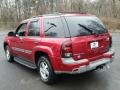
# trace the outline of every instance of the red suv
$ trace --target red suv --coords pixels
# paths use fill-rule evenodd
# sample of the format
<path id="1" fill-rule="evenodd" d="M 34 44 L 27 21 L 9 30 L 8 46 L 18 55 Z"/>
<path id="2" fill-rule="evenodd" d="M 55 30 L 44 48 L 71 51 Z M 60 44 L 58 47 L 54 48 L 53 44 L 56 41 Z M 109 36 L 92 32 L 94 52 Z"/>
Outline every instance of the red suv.
<path id="1" fill-rule="evenodd" d="M 43 15 L 22 21 L 20 25 L 18 27 L 15 32 L 9 32 L 7 37 L 5 38 L 4 43 L 4 48 L 6 55 L 8 61 L 10 62 L 15 61 L 28 67 L 34 69 L 38 69 L 38 71 L 40 75 L 42 81 L 49 84 L 52 83 L 55 79 L 56 74 L 60 74 L 64 73 L 73 74 L 86 72 L 88 71 L 97 69 L 103 67 L 107 65 L 113 61 L 114 53 L 115 52 L 111 49 L 112 43 L 112 38 L 103 24 L 100 19 L 93 15 L 87 14 L 78 14 L 72 13 L 74 14 L 51 14 Z"/>

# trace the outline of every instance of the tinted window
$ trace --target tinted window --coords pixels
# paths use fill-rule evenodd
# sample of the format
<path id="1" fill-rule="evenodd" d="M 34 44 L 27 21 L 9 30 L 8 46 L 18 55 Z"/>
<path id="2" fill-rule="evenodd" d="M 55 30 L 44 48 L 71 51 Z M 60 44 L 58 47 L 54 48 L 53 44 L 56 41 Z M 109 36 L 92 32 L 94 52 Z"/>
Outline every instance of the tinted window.
<path id="1" fill-rule="evenodd" d="M 17 35 L 20 36 L 25 36 L 26 28 L 27 24 L 25 23 L 23 24 L 21 24 L 18 28 L 16 32 Z"/>
<path id="2" fill-rule="evenodd" d="M 64 34 L 64 30 L 63 25 L 61 19 L 62 18 L 50 18 L 48 19 L 44 19 L 44 32 L 45 36 L 50 38 L 50 37 L 54 38 L 53 37 L 57 38 L 66 36 Z"/>
<path id="3" fill-rule="evenodd" d="M 103 24 L 97 17 L 93 16 L 74 16 L 70 17 L 65 17 L 67 21 L 70 31 L 71 36 L 74 36 L 72 37 L 77 36 L 84 36 L 89 35 L 93 32 L 97 34 L 100 34 L 108 32 L 107 31 L 105 28 L 105 26 Z"/>
<path id="4" fill-rule="evenodd" d="M 31 22 L 29 28 L 28 36 L 39 36 L 40 34 L 40 23 L 37 21 L 33 21 L 35 22 Z"/>

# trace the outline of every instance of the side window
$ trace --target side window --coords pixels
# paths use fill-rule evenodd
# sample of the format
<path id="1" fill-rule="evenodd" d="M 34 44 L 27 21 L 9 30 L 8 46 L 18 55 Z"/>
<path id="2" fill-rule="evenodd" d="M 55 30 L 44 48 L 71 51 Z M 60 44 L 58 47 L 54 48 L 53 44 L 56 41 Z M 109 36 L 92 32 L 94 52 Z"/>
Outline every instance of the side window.
<path id="1" fill-rule="evenodd" d="M 33 21 L 35 22 L 31 22 L 29 28 L 28 36 L 40 36 L 40 25 L 39 21 Z"/>
<path id="2" fill-rule="evenodd" d="M 21 24 L 18 28 L 16 32 L 16 35 L 21 36 L 25 36 L 26 29 L 27 23 L 22 23 L 24 24 Z"/>
<path id="3" fill-rule="evenodd" d="M 46 18 L 44 20 L 44 33 L 47 38 L 54 38 L 65 37 L 64 33 L 64 29 L 63 24 L 61 20 L 61 18 L 48 18 L 50 19 Z"/>

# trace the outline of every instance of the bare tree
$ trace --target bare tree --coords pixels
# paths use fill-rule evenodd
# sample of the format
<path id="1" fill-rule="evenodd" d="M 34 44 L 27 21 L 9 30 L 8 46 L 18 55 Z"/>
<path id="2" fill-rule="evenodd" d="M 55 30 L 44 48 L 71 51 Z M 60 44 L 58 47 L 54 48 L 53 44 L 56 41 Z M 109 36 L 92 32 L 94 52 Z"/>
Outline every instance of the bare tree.
<path id="1" fill-rule="evenodd" d="M 76 12 L 84 12 L 96 14 L 98 16 L 102 17 L 102 16 L 106 17 L 110 17 L 120 19 L 120 0 L 95 0 L 91 2 L 91 0 L 0 0 L 0 22 L 2 22 L 6 23 L 12 21 L 14 24 L 14 22 L 18 22 L 24 19 L 37 15 L 46 13 L 55 12 L 71 12 L 69 11 Z"/>

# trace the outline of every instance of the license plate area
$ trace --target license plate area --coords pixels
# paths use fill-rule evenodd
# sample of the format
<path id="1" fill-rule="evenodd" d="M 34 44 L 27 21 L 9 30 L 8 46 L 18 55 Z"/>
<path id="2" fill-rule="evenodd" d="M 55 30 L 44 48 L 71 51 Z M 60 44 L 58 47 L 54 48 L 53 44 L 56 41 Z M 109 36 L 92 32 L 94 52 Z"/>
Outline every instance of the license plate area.
<path id="1" fill-rule="evenodd" d="M 99 45 L 98 41 L 95 41 L 90 43 L 90 48 L 92 49 L 100 47 L 99 46 Z"/>

